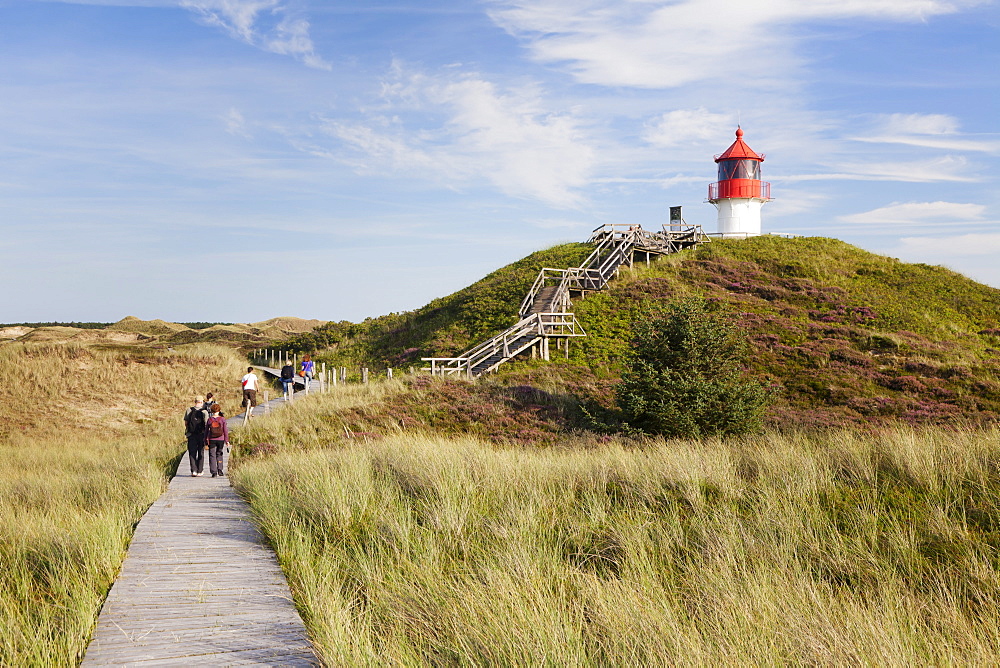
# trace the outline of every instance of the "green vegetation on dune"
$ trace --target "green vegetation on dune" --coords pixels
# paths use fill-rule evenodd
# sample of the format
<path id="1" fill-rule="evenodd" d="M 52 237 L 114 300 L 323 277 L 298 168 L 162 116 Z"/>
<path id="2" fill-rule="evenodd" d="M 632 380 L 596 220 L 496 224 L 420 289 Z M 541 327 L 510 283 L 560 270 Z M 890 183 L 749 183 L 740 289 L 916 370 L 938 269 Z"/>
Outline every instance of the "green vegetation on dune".
<path id="1" fill-rule="evenodd" d="M 630 336 L 630 322 L 640 305 L 695 293 L 724 304 L 737 314 L 753 343 L 752 370 L 781 389 L 771 420 L 774 425 L 835 426 L 864 421 L 903 420 L 914 423 L 936 423 L 952 421 L 995 421 L 1000 415 L 1000 365 L 997 361 L 997 324 L 1000 319 L 1000 291 L 939 267 L 901 263 L 891 258 L 880 257 L 832 239 L 761 237 L 747 240 L 714 242 L 645 267 L 624 271 L 608 290 L 579 301 L 574 308 L 588 334 L 571 358 L 598 373 L 620 367 Z"/>
<path id="2" fill-rule="evenodd" d="M 761 237 L 744 240 L 724 240 L 623 270 L 607 289 L 575 301 L 573 308 L 588 337 L 572 341 L 569 363 L 553 368 L 566 377 L 562 392 L 576 395 L 583 404 L 612 405 L 611 385 L 619 378 L 633 333 L 632 322 L 649 305 L 687 296 L 702 296 L 733 312 L 751 340 L 750 370 L 778 391 L 769 419 L 771 425 L 833 427 L 864 422 L 903 420 L 915 424 L 995 421 L 1000 415 L 1000 292 L 944 268 L 902 262 L 873 254 L 834 239 Z M 540 266 L 573 267 L 589 252 L 588 244 L 571 244 L 542 251 L 498 271 L 478 283 L 416 311 L 377 318 L 359 324 L 335 323 L 293 340 L 297 350 L 319 352 L 321 359 L 340 366 L 398 367 L 418 364 L 421 356 L 452 356 L 510 324 Z M 538 373 L 536 363 L 504 365 L 496 382 L 513 386 Z"/>

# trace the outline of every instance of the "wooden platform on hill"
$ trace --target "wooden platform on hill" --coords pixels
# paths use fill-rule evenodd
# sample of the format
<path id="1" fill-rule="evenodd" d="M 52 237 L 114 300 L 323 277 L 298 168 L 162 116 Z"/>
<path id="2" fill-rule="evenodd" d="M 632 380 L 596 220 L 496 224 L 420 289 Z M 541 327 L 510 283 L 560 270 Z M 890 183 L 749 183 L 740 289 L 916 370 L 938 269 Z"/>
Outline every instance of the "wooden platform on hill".
<path id="1" fill-rule="evenodd" d="M 96 630 L 83 661 L 82 666 L 215 666 L 252 665 L 309 666 L 318 665 L 304 626 L 292 602 L 289 588 L 274 554 L 252 522 L 248 505 L 230 486 L 228 477 L 210 478 L 206 460 L 204 477 L 191 477 L 186 451 L 167 490 L 150 508 L 139 523 L 120 574 L 101 611 Z M 229 418 L 231 428 L 239 429 L 241 418 Z M 264 413 L 263 405 L 254 414 Z"/>

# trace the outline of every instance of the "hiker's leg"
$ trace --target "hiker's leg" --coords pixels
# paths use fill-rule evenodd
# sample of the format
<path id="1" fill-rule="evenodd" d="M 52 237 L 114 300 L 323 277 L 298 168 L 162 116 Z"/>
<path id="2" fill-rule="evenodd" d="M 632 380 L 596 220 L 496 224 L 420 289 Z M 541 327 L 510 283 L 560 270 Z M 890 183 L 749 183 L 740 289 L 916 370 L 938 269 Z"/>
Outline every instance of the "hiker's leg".
<path id="1" fill-rule="evenodd" d="M 204 433 L 197 436 L 192 447 L 188 447 L 194 450 L 194 462 L 193 466 L 196 466 L 196 469 L 192 468 L 193 472 L 202 473 L 204 466 Z"/>
<path id="2" fill-rule="evenodd" d="M 188 449 L 190 472 L 192 475 L 199 471 L 198 463 L 200 462 L 200 458 L 197 456 L 200 449 L 196 443 L 196 436 L 189 436 L 187 445 Z"/>
<path id="3" fill-rule="evenodd" d="M 210 441 L 209 450 L 209 461 L 210 473 L 214 476 L 216 476 L 218 472 L 218 445 L 221 441 Z"/>

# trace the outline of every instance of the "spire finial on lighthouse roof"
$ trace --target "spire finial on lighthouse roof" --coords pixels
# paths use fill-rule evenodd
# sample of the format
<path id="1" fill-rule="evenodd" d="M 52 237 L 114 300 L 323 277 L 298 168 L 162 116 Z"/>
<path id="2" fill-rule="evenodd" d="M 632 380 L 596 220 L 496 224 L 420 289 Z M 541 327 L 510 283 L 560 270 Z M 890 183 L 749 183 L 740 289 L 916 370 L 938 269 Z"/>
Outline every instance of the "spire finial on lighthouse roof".
<path id="1" fill-rule="evenodd" d="M 765 156 L 756 154 L 743 140 L 743 130 L 739 125 L 736 131 L 736 141 L 723 153 L 715 157 L 716 163 L 722 160 L 735 159 L 749 159 L 763 161 Z"/>

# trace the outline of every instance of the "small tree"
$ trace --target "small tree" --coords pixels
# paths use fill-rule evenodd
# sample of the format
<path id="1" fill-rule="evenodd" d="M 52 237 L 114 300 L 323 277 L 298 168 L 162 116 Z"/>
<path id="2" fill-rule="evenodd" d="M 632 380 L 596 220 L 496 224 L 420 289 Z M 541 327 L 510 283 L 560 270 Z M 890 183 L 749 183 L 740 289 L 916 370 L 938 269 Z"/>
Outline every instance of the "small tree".
<path id="1" fill-rule="evenodd" d="M 634 338 L 621 383 L 615 389 L 617 403 L 628 423 L 646 433 L 677 437 L 699 437 L 752 433 L 760 430 L 769 392 L 760 382 L 747 378 L 743 365 L 747 349 L 746 338 L 733 322 L 703 298 L 688 298 L 662 306 L 649 307 L 633 324 Z"/>

